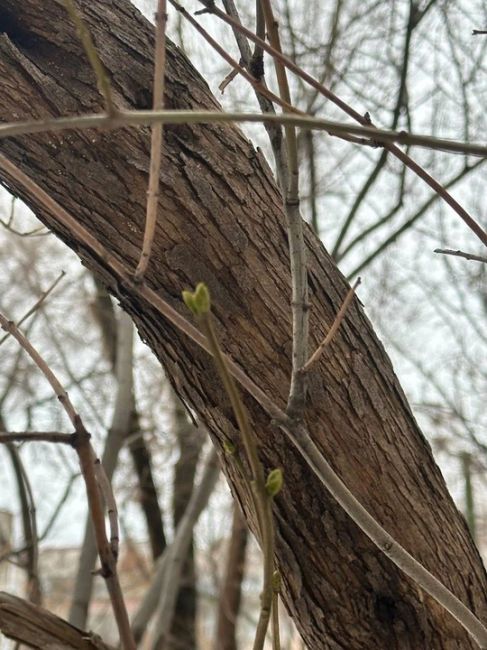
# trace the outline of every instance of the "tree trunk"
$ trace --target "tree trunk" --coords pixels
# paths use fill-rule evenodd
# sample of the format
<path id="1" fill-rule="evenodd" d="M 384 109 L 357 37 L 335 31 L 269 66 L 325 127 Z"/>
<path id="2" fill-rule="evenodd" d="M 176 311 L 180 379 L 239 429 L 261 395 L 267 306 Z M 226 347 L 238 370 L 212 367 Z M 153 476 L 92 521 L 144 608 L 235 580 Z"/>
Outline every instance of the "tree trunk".
<path id="1" fill-rule="evenodd" d="M 217 617 L 217 632 L 213 650 L 237 650 L 237 625 L 242 593 L 242 583 L 244 575 L 246 550 L 248 537 L 248 529 L 237 504 L 234 502 L 232 528 L 226 560 L 225 572 L 220 590 Z"/>
<path id="2" fill-rule="evenodd" d="M 166 126 L 161 179 L 160 214 L 146 283 L 184 314 L 180 291 L 204 280 L 212 291 L 216 326 L 224 349 L 283 408 L 289 388 L 291 340 L 288 251 L 280 197 L 264 159 L 234 125 L 190 126 Z M 315 441 L 351 490 L 390 532 L 485 621 L 487 617 L 487 581 L 482 562 L 411 412 L 385 352 L 356 300 L 337 336 L 311 377 L 306 420 Z M 367 539 L 337 505 L 294 448 L 253 399 L 245 397 L 266 469 L 283 467 L 286 485 L 275 501 L 278 563 L 283 576 L 284 599 L 309 648 L 441 649 L 475 647 L 460 625 L 405 578 Z M 0 150 L 70 212 L 130 271 L 136 268 L 142 243 L 148 170 L 149 130 L 127 128 L 114 131 L 65 132 L 2 140 Z M 55 0 L 0 0 L 0 119 L 4 121 L 99 110 L 101 105 L 92 73 L 62 5 Z M 219 446 L 223 435 L 237 439 L 232 411 L 207 355 L 170 324 L 99 259 L 11 177 L 3 181 L 38 213 L 40 218 L 97 272 L 135 321 L 141 335 L 160 360 L 183 398 L 193 407 Z M 145 108 L 151 105 L 153 27 L 125 0 L 79 1 L 111 80 L 117 105 Z M 346 294 L 347 284 L 317 238 L 307 228 L 312 346 L 318 343 Z M 182 53 L 168 44 L 166 107 L 214 109 L 218 107 L 207 87 Z M 230 459 L 224 456 L 222 462 L 233 490 L 253 526 L 248 490 Z"/>
<path id="3" fill-rule="evenodd" d="M 170 399 L 172 408 L 172 427 L 178 443 L 180 456 L 174 467 L 173 498 L 173 520 L 175 530 L 183 516 L 193 491 L 196 470 L 200 454 L 205 438 L 205 434 L 189 421 L 185 408 L 175 393 L 171 391 Z M 181 571 L 179 591 L 175 605 L 170 637 L 165 645 L 165 650 L 193 650 L 197 649 L 196 631 L 197 594 L 196 585 L 196 570 L 193 544 L 194 540 L 193 531 L 191 537 L 186 558 Z"/>

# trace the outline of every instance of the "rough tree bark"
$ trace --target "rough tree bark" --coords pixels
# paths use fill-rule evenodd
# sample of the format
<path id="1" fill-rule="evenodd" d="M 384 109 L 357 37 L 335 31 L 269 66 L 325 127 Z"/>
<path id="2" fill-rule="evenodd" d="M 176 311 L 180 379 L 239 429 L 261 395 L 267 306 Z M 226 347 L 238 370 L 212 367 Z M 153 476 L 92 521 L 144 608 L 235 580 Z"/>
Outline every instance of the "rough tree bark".
<path id="1" fill-rule="evenodd" d="M 287 245 L 280 197 L 265 161 L 235 126 L 167 126 L 161 178 L 160 217 L 146 282 L 177 309 L 184 312 L 179 293 L 202 279 L 209 285 L 214 300 L 216 323 L 223 347 L 280 406 L 285 407 L 290 373 L 290 289 Z M 353 492 L 390 532 L 483 619 L 487 621 L 487 581 L 480 557 L 410 410 L 387 357 L 360 305 L 355 302 L 332 346 L 311 378 L 307 422 L 315 441 Z M 474 647 L 462 628 L 400 573 L 351 522 L 311 472 L 298 453 L 251 398 L 246 398 L 266 468 L 284 467 L 285 487 L 276 500 L 277 560 L 283 575 L 284 598 L 309 648 L 444 649 Z M 149 130 L 127 128 L 112 132 L 73 132 L 21 137 L 0 142 L 0 150 L 54 197 L 129 268 L 135 269 L 141 248 L 148 169 Z M 7 120 L 94 111 L 101 107 L 92 73 L 64 10 L 57 0 L 0 0 L 0 119 Z M 96 271 L 134 319 L 140 333 L 163 364 L 182 397 L 194 407 L 218 445 L 223 433 L 233 438 L 237 436 L 231 410 L 207 357 L 110 271 L 12 179 L 2 179 L 36 211 L 43 222 L 77 252 L 85 264 Z M 78 0 L 92 31 L 120 106 L 150 107 L 153 29 L 126 0 Z M 312 338 L 317 343 L 346 294 L 347 284 L 316 237 L 307 228 Z M 166 106 L 174 108 L 218 108 L 208 88 L 183 54 L 169 44 Z M 251 521 L 248 491 L 228 458 L 223 458 L 229 483 Z"/>

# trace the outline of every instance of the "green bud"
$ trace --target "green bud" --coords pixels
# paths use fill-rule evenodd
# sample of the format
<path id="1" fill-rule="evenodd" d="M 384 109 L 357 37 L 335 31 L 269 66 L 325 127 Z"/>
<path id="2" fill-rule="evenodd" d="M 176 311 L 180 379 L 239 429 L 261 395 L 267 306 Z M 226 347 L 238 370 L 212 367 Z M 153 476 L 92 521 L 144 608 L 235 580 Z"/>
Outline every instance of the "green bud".
<path id="1" fill-rule="evenodd" d="M 207 286 L 203 283 L 198 283 L 194 295 L 194 302 L 199 314 L 205 314 L 209 312 L 211 303 L 210 300 L 210 294 Z"/>
<path id="2" fill-rule="evenodd" d="M 196 314 L 196 308 L 194 302 L 194 294 L 191 292 L 187 290 L 183 290 L 182 294 L 183 300 L 186 305 L 190 311 L 194 314 Z"/>
<path id="3" fill-rule="evenodd" d="M 280 468 L 276 468 L 271 471 L 268 475 L 265 486 L 267 492 L 269 496 L 274 497 L 279 493 L 282 487 L 283 483 L 283 473 Z"/>
<path id="4" fill-rule="evenodd" d="M 183 300 L 188 308 L 196 317 L 207 313 L 210 311 L 210 295 L 207 286 L 203 283 L 198 283 L 194 293 L 185 289 L 182 293 Z"/>
<path id="5" fill-rule="evenodd" d="M 236 447 L 233 442 L 226 440 L 223 443 L 224 450 L 226 454 L 231 455 L 235 454 L 236 450 Z"/>
<path id="6" fill-rule="evenodd" d="M 274 593 L 279 593 L 281 589 L 281 576 L 279 571 L 275 570 L 273 573 L 272 578 L 272 586 Z"/>

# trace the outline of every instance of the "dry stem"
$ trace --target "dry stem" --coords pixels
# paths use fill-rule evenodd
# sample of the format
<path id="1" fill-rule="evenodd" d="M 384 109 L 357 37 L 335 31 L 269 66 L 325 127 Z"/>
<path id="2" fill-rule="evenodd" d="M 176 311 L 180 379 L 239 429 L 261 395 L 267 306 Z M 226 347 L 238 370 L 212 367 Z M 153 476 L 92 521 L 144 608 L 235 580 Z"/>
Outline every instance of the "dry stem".
<path id="1" fill-rule="evenodd" d="M 151 132 L 151 149 L 150 160 L 149 183 L 147 195 L 146 222 L 141 256 L 135 274 L 135 280 L 141 281 L 149 263 L 156 225 L 159 193 L 159 183 L 161 160 L 161 152 L 163 133 L 163 123 L 161 121 L 153 124 Z M 156 34 L 154 62 L 153 110 L 159 110 L 164 109 L 165 64 L 165 38 L 167 20 L 166 5 L 166 0 L 158 0 L 158 4 L 156 16 Z"/>
<path id="2" fill-rule="evenodd" d="M 326 347 L 330 344 L 339 328 L 351 302 L 356 290 L 362 280 L 358 278 L 348 292 L 327 334 L 323 340 L 310 358 L 302 368 L 301 372 L 305 373 L 309 371 L 312 366 L 317 362 Z"/>

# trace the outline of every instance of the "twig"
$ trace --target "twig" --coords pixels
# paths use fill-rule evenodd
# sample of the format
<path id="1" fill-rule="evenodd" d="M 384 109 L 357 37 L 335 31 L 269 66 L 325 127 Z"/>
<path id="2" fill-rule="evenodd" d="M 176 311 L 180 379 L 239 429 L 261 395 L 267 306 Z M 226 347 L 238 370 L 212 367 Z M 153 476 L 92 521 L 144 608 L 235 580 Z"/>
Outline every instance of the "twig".
<path id="1" fill-rule="evenodd" d="M 483 35 L 487 34 L 487 30 L 481 30 L 473 29 L 472 31 L 472 35 Z"/>
<path id="2" fill-rule="evenodd" d="M 29 441 L 30 442 L 46 442 L 66 444 L 74 447 L 74 438 L 76 434 L 68 434 L 56 432 L 2 432 L 0 434 L 0 443 Z"/>
<path id="3" fill-rule="evenodd" d="M 110 526 L 110 546 L 115 560 L 118 560 L 119 548 L 119 539 L 118 510 L 110 481 L 100 460 L 97 458 L 95 462 L 95 472 L 98 484 L 101 490 L 107 511 L 107 514 Z"/>
<path id="4" fill-rule="evenodd" d="M 327 334 L 323 340 L 310 358 L 302 368 L 301 372 L 305 373 L 309 371 L 312 366 L 317 362 L 326 347 L 330 344 L 339 328 L 357 288 L 361 282 L 361 278 L 358 278 L 348 292 Z"/>
<path id="5" fill-rule="evenodd" d="M 272 613 L 272 634 L 273 650 L 280 650 L 281 646 L 280 641 L 279 608 L 279 596 L 281 588 L 281 578 L 279 572 L 275 570 L 273 577 L 273 590 Z"/>
<path id="6" fill-rule="evenodd" d="M 317 477 L 352 519 L 369 537 L 374 544 L 397 566 L 452 615 L 476 641 L 481 648 L 487 648 L 487 629 L 481 622 L 462 602 L 388 534 L 357 500 L 327 462 L 304 426 L 293 423 L 265 392 L 242 370 L 240 366 L 224 355 L 225 362 L 232 375 L 257 402 L 285 433 L 291 442 L 300 452 Z M 0 154 L 0 169 L 22 185 L 27 195 L 29 194 L 61 223 L 137 295 L 145 300 L 177 328 L 202 348 L 211 354 L 207 340 L 199 331 L 155 292 L 144 284 L 138 286 L 125 266 L 73 217 L 23 172 Z"/>
<path id="7" fill-rule="evenodd" d="M 304 411 L 306 388 L 305 375 L 299 371 L 306 362 L 308 351 L 309 315 L 306 255 L 299 197 L 299 167 L 296 129 L 288 124 L 285 129 L 288 166 L 287 184 L 281 188 L 287 222 L 292 290 L 291 304 L 292 316 L 292 366 L 291 381 L 287 407 L 287 412 L 292 418 L 301 419 Z M 275 50 L 282 53 L 277 21 L 274 16 L 270 0 L 260 0 L 260 4 L 265 20 L 269 41 Z M 291 104 L 290 91 L 285 67 L 279 59 L 273 58 L 281 97 L 286 103 Z"/>
<path id="8" fill-rule="evenodd" d="M 487 263 L 487 257 L 477 255 L 465 252 L 459 250 L 443 249 L 435 249 L 434 252 L 439 254 L 443 254 L 465 258 L 466 260 L 479 261 L 477 262 Z"/>
<path id="9" fill-rule="evenodd" d="M 161 121 L 152 125 L 151 134 L 151 142 L 150 165 L 146 212 L 146 221 L 141 256 L 134 276 L 137 281 L 141 281 L 147 268 L 150 259 L 157 218 L 159 191 L 159 182 L 162 150 L 163 122 Z M 166 9 L 166 0 L 158 0 L 156 16 L 156 28 L 154 62 L 153 101 L 153 110 L 160 110 L 164 108 L 165 67 L 166 47 L 165 49 L 167 16 Z"/>
<path id="10" fill-rule="evenodd" d="M 175 0 L 169 0 L 175 9 L 182 14 L 187 21 L 197 30 L 210 45 L 232 68 L 234 72 L 239 74 L 245 78 L 254 88 L 257 93 L 265 97 L 272 102 L 274 102 L 286 109 L 291 113 L 299 115 L 306 115 L 301 111 L 294 107 L 288 102 L 271 91 L 264 85 L 260 79 L 257 79 L 251 74 L 226 51 L 193 17 L 190 13 Z M 227 81 L 226 79 L 222 83 Z"/>
<path id="11" fill-rule="evenodd" d="M 42 293 L 38 300 L 34 304 L 21 318 L 17 323 L 17 328 L 28 318 L 34 313 L 35 313 L 50 294 L 56 287 L 61 280 L 65 275 L 65 271 L 61 271 L 60 275 L 59 275 L 46 291 Z M 11 334 L 7 333 L 0 340 L 0 346 L 6 341 Z"/>
<path id="12" fill-rule="evenodd" d="M 362 145 L 386 146 L 395 143 L 412 146 L 418 146 L 433 150 L 487 158 L 487 145 L 412 133 L 404 131 L 396 131 L 326 119 L 297 113 L 289 114 L 262 115 L 261 113 L 172 110 L 157 111 L 147 110 L 133 110 L 131 111 L 118 111 L 114 118 L 102 113 L 85 114 L 77 116 L 10 122 L 0 124 L 0 139 L 36 133 L 53 132 L 76 129 L 115 129 L 131 126 L 142 126 L 162 122 L 166 124 L 202 124 L 240 122 L 291 125 L 301 128 L 327 132 L 331 135 L 345 136 L 350 135 L 361 136 L 367 140 L 353 140 L 353 142 Z M 282 100 L 275 96 L 276 102 L 282 105 Z"/>
<path id="13" fill-rule="evenodd" d="M 113 101 L 109 79 L 94 44 L 90 33 L 80 13 L 75 4 L 74 0 L 62 0 L 64 5 L 76 27 L 77 32 L 96 78 L 98 89 L 104 98 L 107 115 L 112 116 L 116 115 L 116 110 Z"/>

